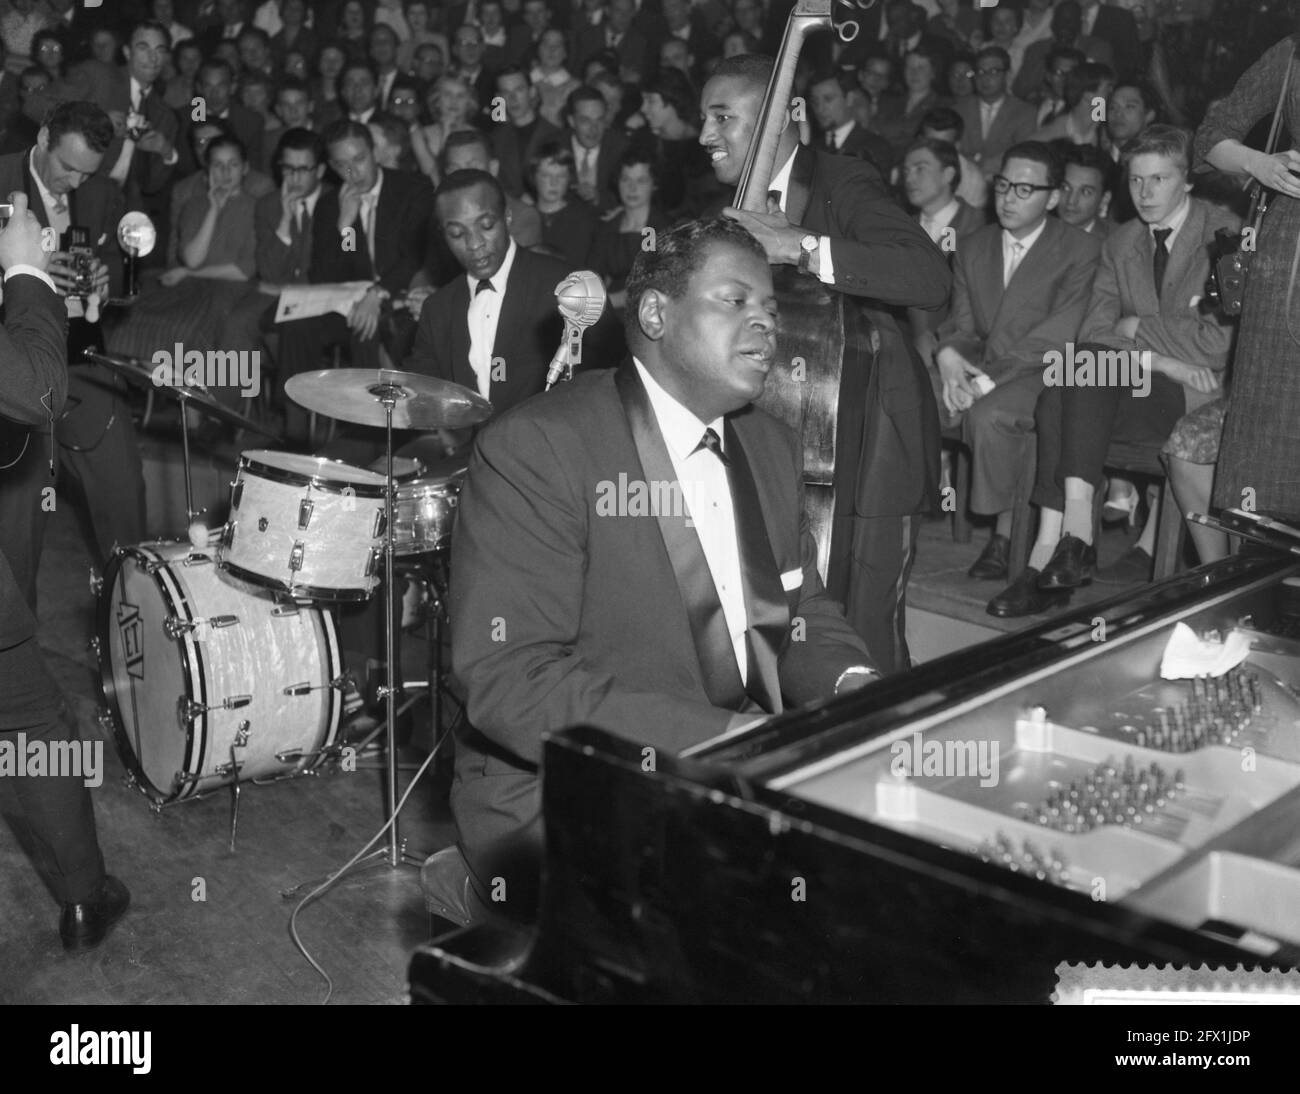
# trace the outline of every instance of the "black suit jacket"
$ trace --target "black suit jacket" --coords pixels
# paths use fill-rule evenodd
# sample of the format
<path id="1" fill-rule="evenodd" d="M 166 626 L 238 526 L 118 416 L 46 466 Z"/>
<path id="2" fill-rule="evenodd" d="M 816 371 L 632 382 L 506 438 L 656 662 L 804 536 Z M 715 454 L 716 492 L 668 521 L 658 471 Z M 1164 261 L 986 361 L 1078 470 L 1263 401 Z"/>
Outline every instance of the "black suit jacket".
<path id="1" fill-rule="evenodd" d="M 260 171 L 265 170 L 265 161 L 263 135 L 266 127 L 260 115 L 236 102 L 231 102 L 227 118 L 221 119 L 246 147 L 250 166 Z M 178 140 L 179 161 L 176 167 L 180 176 L 185 176 L 202 169 L 193 154 L 190 133 L 193 124 L 189 108 L 178 112 L 180 126 Z"/>
<path id="2" fill-rule="evenodd" d="M 872 132 L 855 123 L 841 146 L 836 150 L 839 155 L 850 156 L 865 160 L 875 167 L 884 181 L 889 179 L 895 163 L 895 156 L 890 144 L 883 136 Z"/>
<path id="3" fill-rule="evenodd" d="M 746 409 L 728 419 L 728 458 L 749 464 L 757 503 L 735 511 L 752 639 L 750 691 L 764 687 L 772 707 L 735 702 L 739 676 L 699 539 L 681 507 L 666 505 L 654 516 L 609 506 L 617 483 L 670 484 L 675 477 L 667 448 L 635 367 L 624 367 L 586 373 L 493 421 L 478 437 L 461 498 L 452 564 L 458 578 L 452 609 L 454 671 L 466 688 L 472 732 L 458 737 L 453 807 L 464 850 L 477 877 L 491 878 L 499 866 L 509 874 L 511 904 L 522 894 L 514 888 L 519 859 L 536 850 L 537 776 L 544 734 L 577 724 L 595 725 L 650 748 L 678 752 L 728 730 L 738 710 L 785 709 L 829 697 L 840 674 L 851 665 L 871 665 L 865 649 L 823 589 L 816 570 L 816 549 L 802 511 L 800 444 L 790 430 L 758 410 Z M 803 619 L 802 640 L 792 640 L 792 620 Z"/>
<path id="4" fill-rule="evenodd" d="M 905 332 L 907 325 L 906 308 L 937 309 L 946 303 L 952 279 L 946 258 L 889 193 L 876 170 L 866 162 L 804 146 L 797 150 L 786 207 L 788 219 L 811 233 L 830 237 L 835 289 L 854 299 L 846 301 L 846 323 L 850 330 L 843 364 L 836 471 L 837 513 L 854 511 L 861 516 L 902 515 L 928 510 L 937 499 L 939 424 L 932 389 L 923 365 Z"/>
<path id="5" fill-rule="evenodd" d="M 91 448 L 101 437 L 112 414 L 127 411 L 120 397 L 125 393 L 125 382 L 104 365 L 78 365 L 71 370 L 66 408 L 59 420 L 59 441 Z M 119 293 L 122 288 L 122 255 L 116 240 L 116 227 L 125 210 L 124 195 L 112 181 L 97 174 L 86 179 L 69 197 L 70 225 L 88 229 L 90 241 L 109 268 L 111 293 Z M 29 167 L 30 149 L 20 153 L 0 157 L 0 193 L 7 194 L 17 189 L 27 194 L 30 209 L 44 227 L 50 226 L 43 202 Z M 72 332 L 77 348 L 99 339 L 98 328 L 79 319 L 72 321 Z"/>
<path id="6" fill-rule="evenodd" d="M 256 257 L 258 278 L 274 284 L 299 284 L 308 282 L 313 248 L 314 226 L 328 188 L 324 188 L 317 199 L 315 212 L 305 212 L 301 238 L 286 245 L 276 233 L 281 217 L 281 197 L 277 189 L 259 197 L 255 208 Z"/>
<path id="7" fill-rule="evenodd" d="M 594 206 L 601 211 L 605 211 L 619 205 L 618 186 L 619 160 L 628 147 L 628 137 L 622 132 L 612 128 L 605 131 L 599 148 L 596 165 L 598 199 Z M 566 148 L 572 149 L 574 145 L 571 131 L 565 130 L 561 139 Z M 576 161 L 573 170 L 576 179 L 577 166 Z"/>
<path id="8" fill-rule="evenodd" d="M 352 225 L 355 236 L 355 248 L 345 249 L 338 229 L 339 195 L 335 189 L 322 194 L 315 211 L 309 281 L 316 283 L 376 280 L 392 294 L 404 292 L 424 261 L 433 204 L 433 188 L 426 178 L 411 173 L 381 169 L 384 179 L 375 215 L 375 261 L 372 265 L 359 211 Z"/>
<path id="9" fill-rule="evenodd" d="M 29 428 L 47 434 L 51 419 L 61 413 L 67 393 L 68 373 L 66 362 L 66 309 L 63 300 L 37 277 L 19 274 L 4 283 L 4 323 L 0 328 L 0 359 L 5 363 L 0 378 L 0 453 L 7 453 L 6 463 L 15 458 L 25 443 L 49 443 L 45 436 L 25 437 Z M 35 619 L 4 555 L 0 549 L 0 650 L 16 644 L 35 634 Z M 4 488 L 5 471 L 0 470 L 0 489 Z M 5 530 L 0 529 L 0 545 Z"/>
<path id="10" fill-rule="evenodd" d="M 517 128 L 508 121 L 497 126 L 490 134 L 493 153 L 498 162 L 498 180 L 507 193 L 515 197 L 522 197 L 525 191 L 525 176 L 529 160 L 535 149 L 547 141 L 557 141 L 564 142 L 566 133 L 539 115 L 527 142 L 521 141 Z"/>
<path id="11" fill-rule="evenodd" d="M 567 262 L 517 247 L 506 289 L 491 355 L 504 363 L 504 380 L 491 382 L 487 396 L 497 414 L 544 390 L 547 369 L 563 335 L 563 323 L 557 310 L 554 289 L 571 272 Z M 405 367 L 477 390 L 477 380 L 469 361 L 470 339 L 468 321 L 470 294 L 466 277 L 462 273 L 426 300 L 421 312 L 414 347 Z"/>

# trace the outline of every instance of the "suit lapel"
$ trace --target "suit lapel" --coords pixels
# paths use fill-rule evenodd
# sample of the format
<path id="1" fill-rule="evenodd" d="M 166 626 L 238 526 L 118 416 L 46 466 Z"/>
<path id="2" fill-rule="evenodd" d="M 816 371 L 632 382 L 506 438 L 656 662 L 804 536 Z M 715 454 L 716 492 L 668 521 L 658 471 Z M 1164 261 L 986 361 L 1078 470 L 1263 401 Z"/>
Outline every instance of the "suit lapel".
<path id="1" fill-rule="evenodd" d="M 523 324 L 529 302 L 526 298 L 531 286 L 526 269 L 527 261 L 524 249 L 518 247 L 507 282 L 502 288 L 504 296 L 496 330 L 492 352 L 493 359 L 499 356 L 508 360 L 510 355 L 505 352 L 515 334 L 525 333 L 517 329 Z M 515 371 L 508 368 L 504 371 L 507 379 L 502 381 L 499 386 L 504 389 L 509 387 L 509 378 L 513 378 Z M 490 384 L 489 401 L 494 401 L 501 396 L 495 394 L 498 384 L 494 381 Z"/>
<path id="2" fill-rule="evenodd" d="M 1053 268 L 1058 236 L 1053 221 L 1049 217 L 1041 235 L 1024 255 L 1009 282 L 1003 290 L 995 320 L 995 324 L 1003 309 L 1016 306 L 1025 286 L 1033 284 L 1040 274 Z M 1003 277 L 1001 234 L 997 238 L 999 259 L 997 266 L 1000 285 Z"/>
<path id="3" fill-rule="evenodd" d="M 746 697 L 722 607 L 697 533 L 681 512 L 661 512 L 657 514 L 658 526 L 688 619 L 706 694 L 714 706 L 738 711 L 745 703 Z M 644 387 L 631 362 L 625 362 L 614 379 L 641 465 L 642 482 L 655 494 L 654 483 L 673 483 L 678 479 Z"/>
<path id="4" fill-rule="evenodd" d="M 1165 295 L 1173 293 L 1175 306 L 1183 272 L 1189 267 L 1195 251 L 1204 246 L 1204 216 L 1202 208 L 1189 196 L 1189 209 L 1186 219 L 1173 241 L 1168 260 L 1160 304 L 1163 305 Z M 1152 260 L 1154 265 L 1154 240 L 1151 238 Z"/>
<path id="5" fill-rule="evenodd" d="M 988 329 L 992 330 L 1006 294 L 1003 284 L 1003 265 L 1000 229 L 982 235 L 979 242 L 985 252 L 976 256 L 975 268 L 983 273 L 978 284 L 969 287 L 971 292 L 977 295 L 982 304 L 981 315 L 988 318 Z"/>
<path id="6" fill-rule="evenodd" d="M 742 581 L 748 624 L 746 643 L 749 661 L 747 693 L 765 710 L 777 714 L 783 710 L 778 668 L 779 652 L 790 623 L 789 609 L 768 531 L 771 521 L 770 507 L 762 504 L 757 481 L 734 421 L 727 419 L 725 449 L 732 465 L 729 473 L 741 565 Z"/>

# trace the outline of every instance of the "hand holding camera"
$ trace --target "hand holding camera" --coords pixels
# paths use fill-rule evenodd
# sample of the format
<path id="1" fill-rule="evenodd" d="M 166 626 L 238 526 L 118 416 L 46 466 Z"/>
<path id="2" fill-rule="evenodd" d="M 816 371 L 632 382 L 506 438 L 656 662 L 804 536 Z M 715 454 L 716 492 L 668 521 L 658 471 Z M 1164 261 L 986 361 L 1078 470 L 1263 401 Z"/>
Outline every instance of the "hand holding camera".
<path id="1" fill-rule="evenodd" d="M 45 250 L 43 230 L 38 218 L 29 211 L 27 195 L 21 192 L 15 192 L 10 195 L 10 205 L 0 205 L 0 222 L 4 223 L 0 231 L 0 268 L 7 270 L 19 265 L 28 265 L 45 271 L 50 264 L 51 254 Z"/>

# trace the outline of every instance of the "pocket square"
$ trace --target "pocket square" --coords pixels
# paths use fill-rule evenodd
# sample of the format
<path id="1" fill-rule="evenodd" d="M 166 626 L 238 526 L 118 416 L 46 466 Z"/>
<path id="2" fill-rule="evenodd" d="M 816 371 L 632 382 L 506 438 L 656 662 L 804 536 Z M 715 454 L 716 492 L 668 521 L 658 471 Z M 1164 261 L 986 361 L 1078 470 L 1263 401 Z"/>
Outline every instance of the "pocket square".
<path id="1" fill-rule="evenodd" d="M 791 592 L 800 589 L 803 583 L 803 573 L 802 569 L 795 569 L 781 573 L 781 580 L 784 591 Z"/>

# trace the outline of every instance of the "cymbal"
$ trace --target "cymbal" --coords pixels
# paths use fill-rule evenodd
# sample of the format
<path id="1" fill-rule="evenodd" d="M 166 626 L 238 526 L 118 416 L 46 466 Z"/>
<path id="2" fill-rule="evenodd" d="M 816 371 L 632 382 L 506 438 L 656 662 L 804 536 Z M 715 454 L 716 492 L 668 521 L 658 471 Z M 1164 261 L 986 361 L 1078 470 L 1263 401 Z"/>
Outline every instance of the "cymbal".
<path id="1" fill-rule="evenodd" d="M 164 380 L 160 382 L 155 380 L 153 368 L 150 363 L 134 357 L 108 354 L 86 349 L 83 353 L 84 361 L 104 365 L 131 381 L 177 399 L 183 405 L 237 427 L 279 441 L 280 435 L 221 403 L 204 387 L 173 384 Z"/>
<path id="2" fill-rule="evenodd" d="M 492 414 L 492 406 L 486 399 L 462 385 L 417 373 L 384 369 L 327 369 L 292 376 L 285 384 L 285 393 L 304 408 L 326 416 L 362 425 L 383 427 L 386 423 L 385 399 L 392 399 L 392 424 L 394 428 L 423 430 L 464 428 L 487 420 Z"/>

